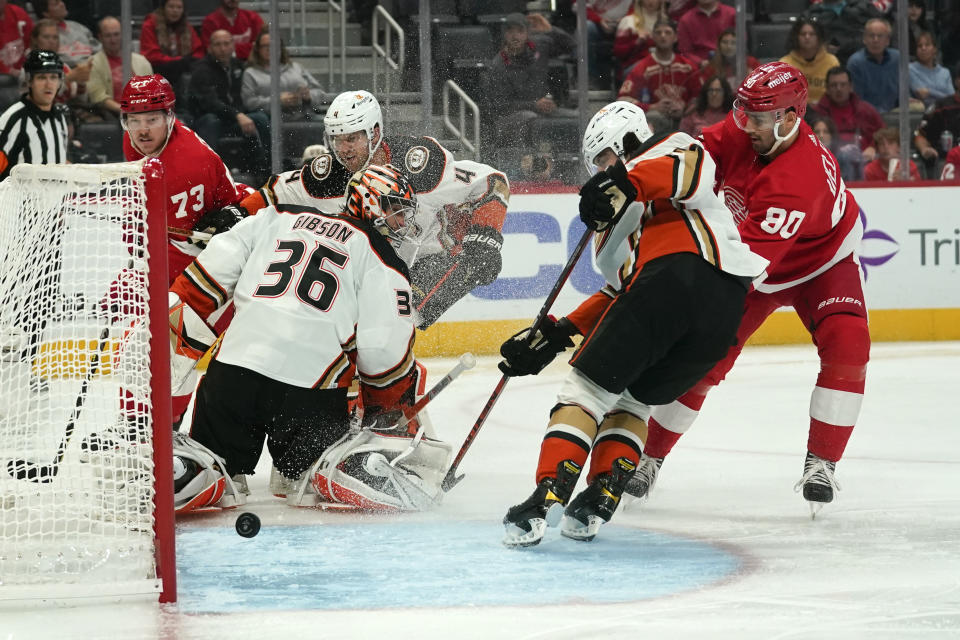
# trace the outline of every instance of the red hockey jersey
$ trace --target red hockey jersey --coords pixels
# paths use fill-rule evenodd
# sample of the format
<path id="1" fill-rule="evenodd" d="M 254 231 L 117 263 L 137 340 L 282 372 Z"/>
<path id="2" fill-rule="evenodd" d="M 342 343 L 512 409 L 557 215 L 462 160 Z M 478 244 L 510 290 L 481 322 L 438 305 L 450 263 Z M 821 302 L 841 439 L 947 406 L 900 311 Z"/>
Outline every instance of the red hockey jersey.
<path id="1" fill-rule="evenodd" d="M 735 217 L 742 240 L 754 251 L 770 261 L 765 277 L 755 281 L 755 287 L 762 292 L 779 291 L 812 279 L 858 249 L 862 235 L 862 226 L 859 221 L 859 208 L 852 194 L 847 191 L 833 154 L 820 144 L 808 125 L 801 121 L 798 138 L 787 150 L 769 162 L 757 156 L 746 133 L 740 130 L 729 114 L 724 121 L 704 129 L 702 136 L 706 148 L 717 164 L 715 190 L 722 189 L 725 202 Z"/>
<path id="2" fill-rule="evenodd" d="M 204 214 L 238 202 L 248 191 L 247 187 L 234 182 L 230 173 L 219 156 L 192 130 L 176 120 L 168 142 L 158 158 L 163 162 L 167 200 L 167 226 L 191 230 Z M 171 281 L 199 252 L 196 246 L 171 236 L 169 274 Z M 125 158 L 129 161 L 139 160 L 144 156 L 131 145 L 129 134 L 124 132 L 123 143 Z"/>

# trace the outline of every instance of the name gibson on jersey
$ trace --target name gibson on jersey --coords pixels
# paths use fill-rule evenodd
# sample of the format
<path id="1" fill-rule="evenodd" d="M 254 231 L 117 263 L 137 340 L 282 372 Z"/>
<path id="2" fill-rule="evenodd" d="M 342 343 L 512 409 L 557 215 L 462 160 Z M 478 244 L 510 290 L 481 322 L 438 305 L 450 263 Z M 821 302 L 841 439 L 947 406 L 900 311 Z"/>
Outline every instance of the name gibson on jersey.
<path id="1" fill-rule="evenodd" d="M 353 235 L 354 230 L 338 221 L 334 221 L 313 215 L 309 214 L 300 214 L 291 229 L 304 229 L 310 231 L 316 235 L 322 237 L 326 237 L 344 243 Z"/>

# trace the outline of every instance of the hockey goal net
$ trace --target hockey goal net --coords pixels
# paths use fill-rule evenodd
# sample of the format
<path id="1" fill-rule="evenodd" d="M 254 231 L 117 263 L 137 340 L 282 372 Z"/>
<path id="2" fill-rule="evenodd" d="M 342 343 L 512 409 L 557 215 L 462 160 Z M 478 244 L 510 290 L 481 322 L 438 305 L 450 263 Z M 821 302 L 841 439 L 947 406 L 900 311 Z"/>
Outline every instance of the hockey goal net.
<path id="1" fill-rule="evenodd" d="M 0 601 L 28 599 L 60 600 L 151 595 L 163 601 L 175 600 L 172 488 L 165 212 L 162 165 L 154 159 L 146 162 L 97 165 L 20 165 L 0 185 Z"/>

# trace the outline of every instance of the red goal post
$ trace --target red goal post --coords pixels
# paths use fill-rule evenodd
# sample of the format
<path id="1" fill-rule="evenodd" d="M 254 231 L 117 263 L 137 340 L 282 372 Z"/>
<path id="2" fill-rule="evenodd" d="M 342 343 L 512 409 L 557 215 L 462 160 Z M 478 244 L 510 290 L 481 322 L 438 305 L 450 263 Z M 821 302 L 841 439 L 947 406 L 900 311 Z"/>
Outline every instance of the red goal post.
<path id="1" fill-rule="evenodd" d="M 162 165 L 156 158 L 138 162 L 95 165 L 17 165 L 0 185 L 0 605 L 38 601 L 78 602 L 146 597 L 169 603 L 176 600 L 168 318 L 166 199 Z M 104 440 L 117 446 L 97 447 Z"/>

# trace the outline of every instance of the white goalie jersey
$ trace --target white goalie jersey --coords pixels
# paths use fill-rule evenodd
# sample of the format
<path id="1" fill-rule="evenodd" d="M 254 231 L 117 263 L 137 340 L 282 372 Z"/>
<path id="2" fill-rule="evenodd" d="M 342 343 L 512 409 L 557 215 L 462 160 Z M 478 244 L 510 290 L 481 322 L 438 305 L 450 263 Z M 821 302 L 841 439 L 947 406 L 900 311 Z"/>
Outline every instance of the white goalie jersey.
<path id="1" fill-rule="evenodd" d="M 232 298 L 237 309 L 216 356 L 218 361 L 243 367 L 288 384 L 319 389 L 347 387 L 358 369 L 364 394 L 387 397 L 370 398 L 382 406 L 393 406 L 397 390 L 390 389 L 394 383 L 408 377 L 415 365 L 412 349 L 414 337 L 410 289 L 406 267 L 383 236 L 366 223 L 352 217 L 322 213 L 312 208 L 291 206 L 268 206 L 224 233 L 215 236 L 200 256 L 177 279 L 170 289 L 204 318 Z"/>

